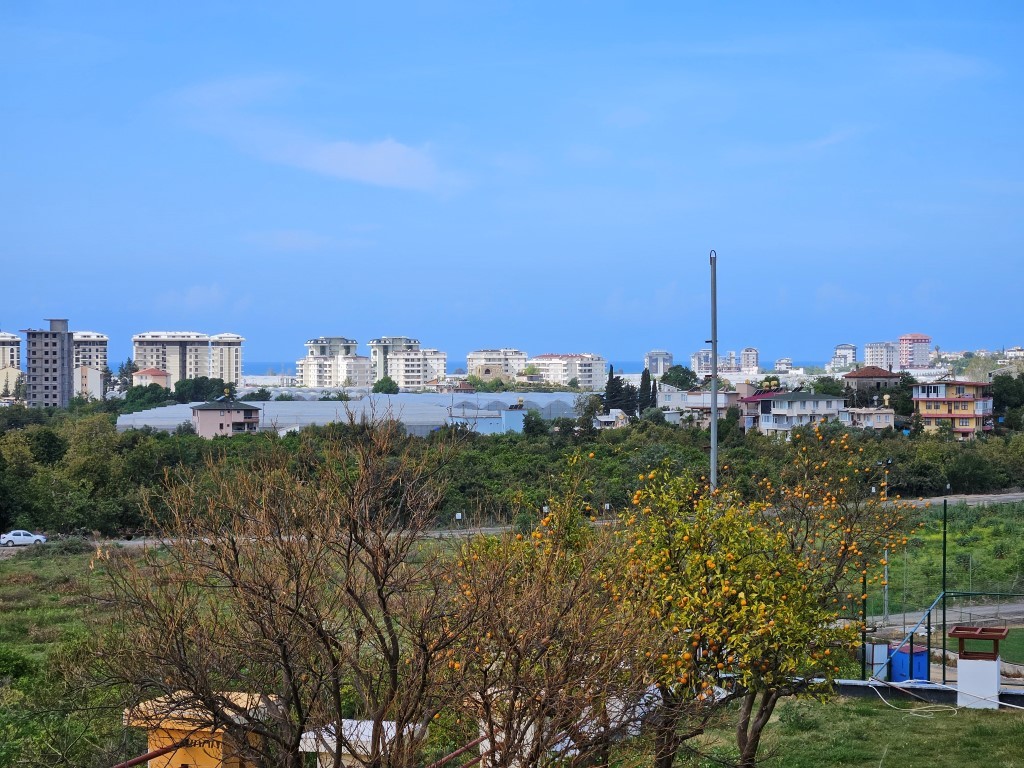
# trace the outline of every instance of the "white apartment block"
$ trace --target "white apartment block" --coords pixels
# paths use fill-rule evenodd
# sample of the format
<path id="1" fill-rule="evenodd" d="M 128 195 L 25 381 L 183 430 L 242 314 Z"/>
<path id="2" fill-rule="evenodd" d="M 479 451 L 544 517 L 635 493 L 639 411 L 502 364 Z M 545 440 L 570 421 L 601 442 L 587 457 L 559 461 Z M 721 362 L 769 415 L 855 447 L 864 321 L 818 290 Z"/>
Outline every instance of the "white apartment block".
<path id="1" fill-rule="evenodd" d="M 90 331 L 74 331 L 73 336 L 73 344 L 74 364 L 75 368 L 86 367 L 102 371 L 108 366 L 108 347 L 109 339 L 107 335 Z"/>
<path id="2" fill-rule="evenodd" d="M 691 355 L 691 369 L 697 376 L 699 380 L 711 375 L 712 371 L 712 349 L 701 349 Z"/>
<path id="3" fill-rule="evenodd" d="M 306 356 L 296 362 L 296 383 L 300 386 L 316 388 L 324 388 L 348 386 L 357 387 L 369 387 L 373 382 L 369 357 L 357 355 L 358 341 L 339 336 L 321 336 L 307 341 L 305 345 L 307 350 Z"/>
<path id="4" fill-rule="evenodd" d="M 607 383 L 608 363 L 603 357 L 589 353 L 579 353 L 577 354 L 544 354 L 528 359 L 527 366 L 535 367 L 543 382 L 559 386 L 568 386 L 574 378 L 578 387 L 586 390 L 595 391 L 603 389 Z"/>
<path id="5" fill-rule="evenodd" d="M 740 366 L 743 373 L 747 375 L 752 375 L 756 376 L 760 371 L 759 358 L 759 349 L 752 347 L 746 347 L 741 352 L 740 361 Z"/>
<path id="6" fill-rule="evenodd" d="M 864 345 L 864 367 L 873 366 L 886 370 L 897 370 L 899 361 L 899 347 L 896 342 L 886 341 L 881 342 L 871 342 Z"/>
<path id="7" fill-rule="evenodd" d="M 526 352 L 517 349 L 507 348 L 479 350 L 468 353 L 467 358 L 467 373 L 487 381 L 500 377 L 510 379 L 520 372 L 526 367 L 528 356 Z"/>
<path id="8" fill-rule="evenodd" d="M 388 375 L 401 389 L 423 389 L 429 382 L 444 378 L 446 374 L 447 358 L 446 353 L 435 349 L 392 349 L 388 355 L 387 365 Z"/>
<path id="9" fill-rule="evenodd" d="M 644 359 L 644 366 L 649 372 L 651 378 L 660 378 L 669 368 L 673 366 L 673 357 L 672 353 L 665 350 L 653 350 L 646 353 Z"/>
<path id="10" fill-rule="evenodd" d="M 414 351 L 420 348 L 419 340 L 401 336 L 394 337 L 382 337 L 372 340 L 368 343 L 371 352 L 370 359 L 374 383 L 386 376 L 390 376 L 393 380 L 398 381 L 389 369 L 389 357 L 392 352 L 407 351 Z"/>
<path id="11" fill-rule="evenodd" d="M 828 367 L 829 371 L 842 370 L 852 368 L 857 362 L 857 346 L 849 343 L 842 343 L 835 346 L 833 355 Z"/>
<path id="12" fill-rule="evenodd" d="M 5 332 L 0 332 L 0 369 L 11 368 L 20 370 L 21 366 L 21 339 L 18 335 Z"/>
<path id="13" fill-rule="evenodd" d="M 181 380 L 209 376 L 210 366 L 210 336 L 195 332 L 178 332 L 153 331 L 139 334 L 133 336 L 133 360 L 138 369 L 155 368 L 168 372 L 167 387 L 173 390 L 176 383 Z"/>
<path id="14" fill-rule="evenodd" d="M 49 330 L 29 329 L 23 331 L 26 335 L 26 401 L 30 407 L 67 407 L 74 393 L 74 365 L 72 333 L 68 329 L 68 319 L 49 319 Z"/>
<path id="15" fill-rule="evenodd" d="M 245 339 L 238 334 L 230 333 L 222 333 L 210 336 L 209 361 L 209 378 L 220 378 L 226 383 L 240 384 L 242 379 L 242 345 Z"/>
<path id="16" fill-rule="evenodd" d="M 898 338 L 899 354 L 899 366 L 902 371 L 913 368 L 928 368 L 930 363 L 931 338 L 924 334 L 903 334 Z"/>
<path id="17" fill-rule="evenodd" d="M 337 386 L 354 387 L 362 387 L 369 388 L 373 385 L 372 367 L 370 358 L 362 355 L 350 355 L 336 358 L 339 384 Z"/>

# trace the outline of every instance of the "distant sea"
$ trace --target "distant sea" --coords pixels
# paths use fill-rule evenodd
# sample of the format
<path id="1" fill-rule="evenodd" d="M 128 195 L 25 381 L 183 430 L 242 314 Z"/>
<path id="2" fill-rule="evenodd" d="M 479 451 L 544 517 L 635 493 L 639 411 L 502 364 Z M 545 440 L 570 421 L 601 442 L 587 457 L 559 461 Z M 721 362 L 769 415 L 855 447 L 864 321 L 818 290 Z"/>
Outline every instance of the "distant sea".
<path id="1" fill-rule="evenodd" d="M 295 375 L 295 361 L 285 362 L 247 361 L 246 359 L 243 364 L 243 374 L 248 376 L 275 375 Z"/>

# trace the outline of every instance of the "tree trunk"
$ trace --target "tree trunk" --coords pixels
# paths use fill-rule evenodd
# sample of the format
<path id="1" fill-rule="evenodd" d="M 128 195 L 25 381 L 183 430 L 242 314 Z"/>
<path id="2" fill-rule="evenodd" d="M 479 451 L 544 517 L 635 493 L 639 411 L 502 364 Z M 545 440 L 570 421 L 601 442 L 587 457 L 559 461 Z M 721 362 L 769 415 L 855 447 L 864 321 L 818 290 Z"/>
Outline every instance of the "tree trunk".
<path id="1" fill-rule="evenodd" d="M 749 692 L 744 696 L 741 706 L 741 715 L 737 727 L 737 745 L 740 752 L 738 766 L 742 768 L 754 768 L 757 763 L 757 754 L 763 730 L 769 721 L 780 696 L 779 691 L 772 689 L 756 692 Z M 754 707 L 759 696 L 761 700 L 755 716 L 751 719 Z"/>

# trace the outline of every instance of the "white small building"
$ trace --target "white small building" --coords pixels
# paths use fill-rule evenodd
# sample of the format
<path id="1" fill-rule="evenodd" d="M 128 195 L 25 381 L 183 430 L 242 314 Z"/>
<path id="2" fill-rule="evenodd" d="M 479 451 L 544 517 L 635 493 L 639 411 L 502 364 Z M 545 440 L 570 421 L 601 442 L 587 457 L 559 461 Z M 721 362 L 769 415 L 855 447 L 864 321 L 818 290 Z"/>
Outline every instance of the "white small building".
<path id="1" fill-rule="evenodd" d="M 104 380 L 105 376 L 104 370 L 89 366 L 82 366 L 75 367 L 73 380 L 74 396 L 93 400 L 102 400 L 105 396 Z"/>
<path id="2" fill-rule="evenodd" d="M 136 371 L 132 375 L 132 386 L 148 386 L 155 383 L 162 387 L 168 388 L 169 376 L 168 372 L 157 368 L 146 368 Z"/>
<path id="3" fill-rule="evenodd" d="M 340 756 L 340 763 L 347 768 L 361 768 L 372 762 L 372 758 L 381 758 L 391 753 L 396 741 L 397 729 L 395 721 L 386 721 L 376 724 L 372 721 L 344 719 L 341 723 L 340 732 L 336 724 L 301 734 L 299 751 L 309 754 L 317 754 L 317 768 L 332 768 L 335 764 L 335 755 Z M 427 726 L 410 725 L 403 729 L 406 742 L 421 743 L 428 733 Z M 382 760 L 382 764 L 390 764 L 388 760 Z"/>
<path id="4" fill-rule="evenodd" d="M 893 408 L 881 407 L 863 407 L 859 408 L 845 408 L 839 411 L 838 420 L 845 426 L 851 428 L 871 430 L 877 431 L 894 427 L 895 414 Z"/>

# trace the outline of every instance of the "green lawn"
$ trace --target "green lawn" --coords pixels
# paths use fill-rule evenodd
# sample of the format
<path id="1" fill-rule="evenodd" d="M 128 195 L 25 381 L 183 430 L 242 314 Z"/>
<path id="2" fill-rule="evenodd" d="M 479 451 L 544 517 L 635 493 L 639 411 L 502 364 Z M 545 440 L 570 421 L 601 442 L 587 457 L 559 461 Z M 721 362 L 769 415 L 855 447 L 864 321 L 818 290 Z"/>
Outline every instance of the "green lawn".
<path id="1" fill-rule="evenodd" d="M 956 710 L 951 707 L 931 707 L 921 704 L 894 703 L 895 710 L 876 698 L 837 699 L 824 704 L 814 701 L 787 701 L 780 705 L 763 744 L 763 757 L 775 755 L 764 763 L 773 768 L 828 768 L 835 765 L 853 768 L 947 768 L 961 768 L 965 765 L 980 764 L 1005 768 L 1024 768 L 1024 711 L 1002 711 Z M 717 768 L 734 753 L 732 731 L 724 724 L 702 740 L 701 748 L 710 754 L 707 758 L 693 757 L 681 764 L 695 768 Z"/>

